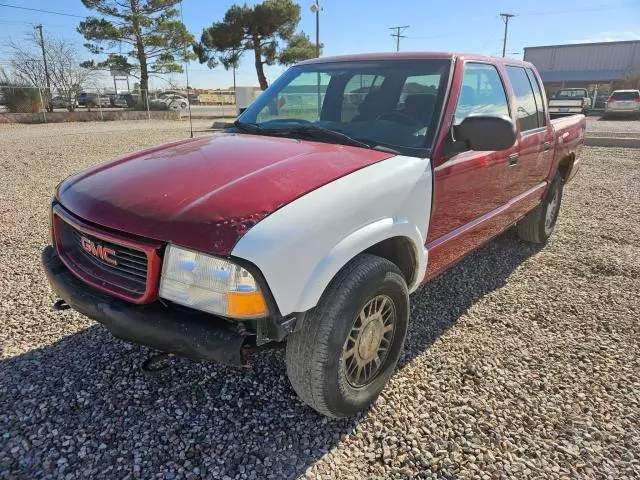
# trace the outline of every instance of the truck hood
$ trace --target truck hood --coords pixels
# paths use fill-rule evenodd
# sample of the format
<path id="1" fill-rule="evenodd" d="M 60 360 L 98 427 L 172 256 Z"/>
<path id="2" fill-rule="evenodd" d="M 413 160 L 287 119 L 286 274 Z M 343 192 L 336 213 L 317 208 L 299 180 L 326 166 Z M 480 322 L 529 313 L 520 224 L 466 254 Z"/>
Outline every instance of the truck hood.
<path id="1" fill-rule="evenodd" d="M 168 242 L 219 255 L 228 255 L 239 238 L 249 229 L 266 216 L 297 198 L 323 185 L 352 172 L 392 156 L 388 153 L 356 147 L 273 137 L 223 133 L 160 146 L 99 165 L 69 178 L 60 184 L 55 197 L 63 207 L 84 220 L 108 228 L 151 239 Z"/>

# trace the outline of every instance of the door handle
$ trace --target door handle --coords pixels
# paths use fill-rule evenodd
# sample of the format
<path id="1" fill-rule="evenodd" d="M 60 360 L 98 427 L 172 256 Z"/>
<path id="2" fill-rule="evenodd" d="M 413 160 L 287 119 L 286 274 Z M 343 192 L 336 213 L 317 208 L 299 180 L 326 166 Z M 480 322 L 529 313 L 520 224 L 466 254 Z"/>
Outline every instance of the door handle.
<path id="1" fill-rule="evenodd" d="M 509 167 L 516 166 L 518 162 L 519 155 L 518 153 L 514 153 L 509 155 Z"/>
<path id="2" fill-rule="evenodd" d="M 549 142 L 544 142 L 543 147 L 543 151 L 545 152 L 549 151 L 551 147 L 551 143 Z"/>

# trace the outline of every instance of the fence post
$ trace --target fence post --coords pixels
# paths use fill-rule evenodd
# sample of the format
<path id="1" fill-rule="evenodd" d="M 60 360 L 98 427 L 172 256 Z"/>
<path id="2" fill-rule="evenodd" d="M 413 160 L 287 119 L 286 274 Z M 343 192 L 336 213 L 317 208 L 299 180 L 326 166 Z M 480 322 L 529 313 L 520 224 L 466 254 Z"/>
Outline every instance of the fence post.
<path id="1" fill-rule="evenodd" d="M 46 116 L 46 110 L 43 99 L 41 87 L 38 87 L 39 97 L 40 95 L 41 107 L 43 116 L 43 120 L 45 124 L 47 123 Z"/>
<path id="2" fill-rule="evenodd" d="M 97 94 L 98 98 L 97 101 L 100 113 L 100 117 L 101 121 L 104 121 L 102 107 L 102 99 L 99 88 L 98 90 L 97 88 Z"/>
<path id="3" fill-rule="evenodd" d="M 144 96 L 146 100 L 146 104 L 148 117 L 148 121 L 152 120 L 151 119 L 150 116 L 149 99 L 149 91 L 147 90 L 145 95 Z"/>

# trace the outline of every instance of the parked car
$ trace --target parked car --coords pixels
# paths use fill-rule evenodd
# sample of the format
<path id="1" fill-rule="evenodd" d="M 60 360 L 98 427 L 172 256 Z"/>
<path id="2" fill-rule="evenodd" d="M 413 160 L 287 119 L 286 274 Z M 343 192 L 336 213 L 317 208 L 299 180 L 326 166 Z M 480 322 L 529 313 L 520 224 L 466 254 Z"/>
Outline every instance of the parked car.
<path id="1" fill-rule="evenodd" d="M 572 115 L 577 113 L 588 114 L 592 103 L 587 90 L 583 88 L 569 88 L 567 89 L 562 89 L 552 95 L 549 104 L 549 112 L 553 117 L 557 116 Z"/>
<path id="2" fill-rule="evenodd" d="M 120 107 L 129 108 L 134 106 L 137 102 L 136 98 L 131 94 L 119 94 L 115 96 L 113 102 L 113 106 Z"/>
<path id="3" fill-rule="evenodd" d="M 77 107 L 78 103 L 75 99 L 70 100 L 62 96 L 54 96 L 51 100 L 51 104 L 53 108 L 64 108 L 70 111 Z"/>
<path id="4" fill-rule="evenodd" d="M 84 92 L 79 94 L 76 98 L 78 105 L 88 107 L 107 107 L 111 106 L 111 101 L 109 97 L 105 95 L 99 95 L 96 93 L 90 93 Z"/>
<path id="5" fill-rule="evenodd" d="M 597 91 L 593 103 L 592 109 L 595 110 L 605 110 L 607 101 L 610 96 L 610 92 L 606 91 Z"/>
<path id="6" fill-rule="evenodd" d="M 52 244 L 42 252 L 45 273 L 59 300 L 56 308 L 71 308 L 104 324 L 117 337 L 177 355 L 241 366 L 249 348 L 286 345 L 286 371 L 297 394 L 320 413 L 335 417 L 351 416 L 373 402 L 393 373 L 409 329 L 410 293 L 513 224 L 524 241 L 544 244 L 554 231 L 565 187 L 579 168 L 586 124 L 583 114 L 550 121 L 541 80 L 532 63 L 464 54 L 405 52 L 312 59 L 291 68 L 258 97 L 226 132 L 156 147 L 89 169 L 60 183 L 52 202 Z M 322 89 L 321 101 L 298 104 L 282 100 L 291 85 Z M 346 92 L 369 85 L 356 111 L 342 101 Z M 431 93 L 410 93 L 398 102 L 407 82 L 430 86 Z"/>
<path id="7" fill-rule="evenodd" d="M 156 99 L 150 100 L 150 105 L 152 108 L 161 109 L 179 110 L 187 108 L 189 104 L 187 98 L 174 94 L 167 94 L 169 95 L 164 95 Z"/>
<path id="8" fill-rule="evenodd" d="M 640 116 L 640 90 L 615 90 L 608 99 L 605 108 L 604 117 L 621 116 Z"/>

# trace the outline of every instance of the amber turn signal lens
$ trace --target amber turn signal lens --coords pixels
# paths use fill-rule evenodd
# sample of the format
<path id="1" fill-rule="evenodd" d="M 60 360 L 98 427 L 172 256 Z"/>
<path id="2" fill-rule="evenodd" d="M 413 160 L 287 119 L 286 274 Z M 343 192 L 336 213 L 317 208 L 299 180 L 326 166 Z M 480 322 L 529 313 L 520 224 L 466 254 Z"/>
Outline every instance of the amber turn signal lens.
<path id="1" fill-rule="evenodd" d="M 258 291 L 254 292 L 227 292 L 227 315 L 234 318 L 247 318 L 256 317 L 267 314 L 267 307 L 263 295 Z"/>

